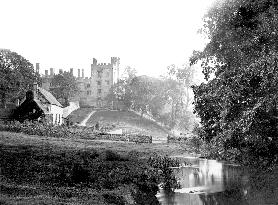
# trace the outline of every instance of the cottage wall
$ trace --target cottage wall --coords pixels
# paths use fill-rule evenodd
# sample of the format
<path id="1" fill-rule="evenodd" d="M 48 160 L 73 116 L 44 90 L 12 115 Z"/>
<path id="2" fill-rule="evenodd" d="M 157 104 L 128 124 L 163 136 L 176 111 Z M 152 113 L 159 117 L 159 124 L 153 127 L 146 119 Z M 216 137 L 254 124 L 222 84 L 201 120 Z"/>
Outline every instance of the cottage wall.
<path id="1" fill-rule="evenodd" d="M 63 108 L 60 107 L 55 105 L 49 105 L 51 106 L 50 111 L 49 113 L 53 115 L 53 119 L 52 119 L 53 124 L 61 125 L 63 122 Z"/>

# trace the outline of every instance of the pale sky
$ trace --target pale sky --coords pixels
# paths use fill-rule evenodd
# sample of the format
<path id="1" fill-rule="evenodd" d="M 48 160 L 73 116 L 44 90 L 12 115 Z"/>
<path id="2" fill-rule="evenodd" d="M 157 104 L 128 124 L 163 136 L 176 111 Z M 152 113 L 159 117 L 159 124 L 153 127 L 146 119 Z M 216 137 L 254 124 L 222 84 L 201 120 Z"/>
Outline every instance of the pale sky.
<path id="1" fill-rule="evenodd" d="M 40 63 L 41 72 L 52 67 L 58 72 L 60 68 L 66 70 L 73 67 L 76 76 L 78 68 L 85 69 L 85 76 L 89 76 L 92 59 L 97 58 L 98 62 L 109 63 L 111 56 L 120 57 L 122 70 L 127 66 L 134 67 L 141 75 L 160 76 L 170 64 L 180 65 L 186 62 L 194 49 L 201 49 L 205 43 L 197 33 L 202 24 L 202 17 L 213 0 L 0 0 L 1 17 L 0 48 L 11 49 L 24 57 L 34 64 Z"/>

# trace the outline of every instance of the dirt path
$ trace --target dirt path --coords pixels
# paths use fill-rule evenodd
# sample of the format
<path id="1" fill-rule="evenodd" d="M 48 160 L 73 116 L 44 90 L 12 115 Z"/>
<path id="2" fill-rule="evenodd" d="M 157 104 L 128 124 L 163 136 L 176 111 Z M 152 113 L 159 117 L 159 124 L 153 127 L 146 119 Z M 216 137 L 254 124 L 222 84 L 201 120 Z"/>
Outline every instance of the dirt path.
<path id="1" fill-rule="evenodd" d="M 86 118 L 79 123 L 79 126 L 86 126 L 87 121 L 91 118 L 90 117 L 97 111 L 93 111 L 87 115 Z"/>

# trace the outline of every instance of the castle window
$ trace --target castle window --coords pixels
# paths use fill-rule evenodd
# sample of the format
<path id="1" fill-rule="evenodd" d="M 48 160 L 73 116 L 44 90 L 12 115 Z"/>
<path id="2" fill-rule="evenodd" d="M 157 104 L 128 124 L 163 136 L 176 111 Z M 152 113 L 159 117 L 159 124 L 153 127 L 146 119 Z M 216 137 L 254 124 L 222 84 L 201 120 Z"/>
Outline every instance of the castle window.
<path id="1" fill-rule="evenodd" d="M 90 84 L 87 84 L 87 88 L 90 88 Z"/>
<path id="2" fill-rule="evenodd" d="M 102 76 L 102 71 L 97 71 L 98 78 L 101 78 Z"/>
<path id="3" fill-rule="evenodd" d="M 101 85 L 101 81 L 97 81 L 97 85 Z"/>
<path id="4" fill-rule="evenodd" d="M 87 91 L 87 95 L 91 95 L 91 91 Z"/>
<path id="5" fill-rule="evenodd" d="M 98 89 L 98 94 L 101 94 L 101 89 Z"/>
<path id="6" fill-rule="evenodd" d="M 109 80 L 106 80 L 106 84 L 109 85 L 110 84 Z"/>

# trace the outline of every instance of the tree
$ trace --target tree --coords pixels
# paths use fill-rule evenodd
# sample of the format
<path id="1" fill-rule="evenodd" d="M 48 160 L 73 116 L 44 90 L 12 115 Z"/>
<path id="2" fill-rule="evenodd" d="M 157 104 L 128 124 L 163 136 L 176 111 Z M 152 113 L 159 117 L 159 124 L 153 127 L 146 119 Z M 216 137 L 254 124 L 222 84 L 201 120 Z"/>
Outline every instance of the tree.
<path id="1" fill-rule="evenodd" d="M 278 40 L 278 5 L 277 1 L 267 0 L 226 0 L 218 2 L 212 7 L 204 18 L 204 24 L 202 31 L 210 40 L 203 51 L 194 53 L 191 59 L 191 64 L 201 60 L 204 74 L 208 81 L 198 86 L 194 86 L 194 91 L 195 97 L 194 102 L 196 111 L 201 118 L 201 122 L 206 133 L 205 137 L 207 141 L 217 145 L 217 153 L 218 157 L 235 157 L 234 153 L 237 153 L 236 157 L 240 157 L 246 154 L 250 157 L 261 157 L 271 159 L 275 159 L 278 146 L 277 134 L 278 116 L 277 108 L 278 92 Z M 213 73 L 214 78 L 210 79 Z"/>
<path id="2" fill-rule="evenodd" d="M 111 103 L 119 101 L 122 102 L 127 109 L 131 109 L 132 104 L 131 93 L 130 85 L 134 77 L 135 78 L 136 77 L 136 73 L 137 73 L 136 69 L 129 66 L 126 67 L 121 79 L 115 84 L 112 86 L 106 98 L 107 101 Z"/>
<path id="3" fill-rule="evenodd" d="M 40 79 L 38 73 L 35 73 L 33 66 L 30 62 L 20 55 L 7 49 L 0 49 L 0 93 L 3 107 L 7 107 L 6 106 L 7 101 L 11 100 L 19 95 L 24 94 L 28 89 L 32 89 L 34 81 L 35 82 L 39 83 Z"/>
<path id="4" fill-rule="evenodd" d="M 155 103 L 159 108 L 158 101 L 159 103 L 159 90 L 160 80 L 146 76 L 139 76 L 134 78 L 130 84 L 131 96 L 133 109 L 137 111 L 141 112 L 141 115 L 146 114 L 144 113 L 152 112 L 151 108 L 155 109 L 156 108 L 152 105 Z"/>
<path id="5" fill-rule="evenodd" d="M 69 103 L 69 98 L 75 96 L 78 92 L 79 91 L 75 77 L 69 72 L 64 72 L 57 75 L 54 75 L 54 76 L 51 83 L 52 85 L 50 89 L 50 90 L 57 99 L 64 99 L 64 104 L 66 107 Z"/>
<path id="6" fill-rule="evenodd" d="M 167 118 L 170 119 L 169 125 L 172 128 L 176 127 L 180 130 L 190 130 L 196 117 L 193 116 L 192 110 L 190 110 L 189 106 L 192 101 L 191 87 L 194 73 L 193 67 L 185 64 L 181 66 L 177 66 L 173 64 L 174 65 L 168 66 L 168 71 L 167 75 L 164 80 L 164 85 L 165 91 L 163 92 L 168 101 L 171 105 L 171 115 Z"/>
<path id="7" fill-rule="evenodd" d="M 188 114 L 186 109 L 188 108 L 190 98 L 187 94 L 190 88 L 189 83 L 191 83 L 192 76 L 193 74 L 192 69 L 187 66 L 179 67 L 174 67 L 172 66 L 168 76 L 163 79 L 160 79 L 147 76 L 136 76 L 136 70 L 130 67 L 127 67 L 124 74 L 119 82 L 112 87 L 107 99 L 111 102 L 121 100 L 125 104 L 127 108 L 140 112 L 142 116 L 145 114 L 151 115 L 153 118 L 169 127 L 173 128 L 177 124 L 188 123 Z M 172 109 L 169 113 L 167 107 L 171 104 Z"/>

